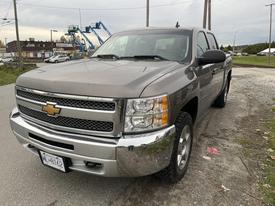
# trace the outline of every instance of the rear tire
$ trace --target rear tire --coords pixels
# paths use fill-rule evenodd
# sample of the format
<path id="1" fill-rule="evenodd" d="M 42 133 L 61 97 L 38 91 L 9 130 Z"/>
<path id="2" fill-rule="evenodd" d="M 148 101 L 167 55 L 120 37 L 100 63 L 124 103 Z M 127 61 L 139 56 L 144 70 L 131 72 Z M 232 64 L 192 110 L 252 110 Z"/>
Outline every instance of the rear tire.
<path id="1" fill-rule="evenodd" d="M 176 136 L 172 153 L 169 166 L 163 170 L 158 173 L 157 172 L 157 177 L 161 178 L 162 180 L 167 181 L 170 183 L 175 183 L 181 180 L 184 176 L 187 170 L 188 165 L 189 163 L 193 140 L 193 125 L 192 118 L 190 114 L 185 112 L 181 112 L 177 119 L 175 123 L 176 131 Z"/>
<path id="2" fill-rule="evenodd" d="M 220 108 L 224 108 L 227 102 L 227 100 L 229 89 L 229 82 L 227 79 L 226 84 L 226 85 L 222 92 L 217 98 L 214 103 L 214 106 Z"/>

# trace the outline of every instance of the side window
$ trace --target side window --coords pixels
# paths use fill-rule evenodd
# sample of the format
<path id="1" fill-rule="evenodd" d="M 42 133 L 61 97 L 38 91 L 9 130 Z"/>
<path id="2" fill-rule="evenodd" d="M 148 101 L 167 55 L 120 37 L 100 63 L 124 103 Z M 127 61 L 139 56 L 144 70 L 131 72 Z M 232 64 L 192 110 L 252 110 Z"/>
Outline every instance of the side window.
<path id="1" fill-rule="evenodd" d="M 210 48 L 214 50 L 218 49 L 218 45 L 216 40 L 213 34 L 209 33 L 207 35 L 209 40 L 210 46 Z"/>
<path id="2" fill-rule="evenodd" d="M 209 51 L 209 46 L 205 35 L 204 32 L 199 32 L 198 35 L 197 49 L 197 53 L 198 57 L 201 57 L 208 49 Z"/>

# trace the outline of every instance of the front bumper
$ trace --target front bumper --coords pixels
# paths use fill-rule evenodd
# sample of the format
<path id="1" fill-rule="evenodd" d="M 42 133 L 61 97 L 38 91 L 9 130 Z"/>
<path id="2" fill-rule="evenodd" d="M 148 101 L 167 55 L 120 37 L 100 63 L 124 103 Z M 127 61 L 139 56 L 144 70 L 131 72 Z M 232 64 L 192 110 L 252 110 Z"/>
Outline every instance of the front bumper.
<path id="1" fill-rule="evenodd" d="M 51 130 L 27 121 L 21 117 L 17 108 L 15 108 L 10 115 L 10 122 L 12 130 L 20 143 L 27 149 L 37 155 L 39 149 L 52 154 L 65 157 L 70 158 L 72 163 L 69 168 L 72 170 L 84 172 L 102 176 L 115 177 L 124 176 L 133 177 L 149 175 L 157 172 L 163 169 L 169 165 L 175 137 L 175 128 L 174 126 L 155 132 L 138 135 L 125 135 L 118 139 L 110 140 L 112 139 L 94 137 L 82 135 L 61 132 Z M 71 145 L 73 149 L 64 148 L 61 144 Z M 35 136 L 47 141 L 40 141 L 32 137 Z M 92 167 L 86 164 L 87 162 L 92 163 Z M 59 144 L 52 144 L 52 142 L 57 143 Z"/>

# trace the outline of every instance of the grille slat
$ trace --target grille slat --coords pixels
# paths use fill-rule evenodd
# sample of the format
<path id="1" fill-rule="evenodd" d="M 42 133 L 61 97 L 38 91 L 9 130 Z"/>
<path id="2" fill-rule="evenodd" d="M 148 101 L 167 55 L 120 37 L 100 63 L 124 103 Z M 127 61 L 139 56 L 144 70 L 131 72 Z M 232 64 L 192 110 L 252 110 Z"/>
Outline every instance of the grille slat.
<path id="1" fill-rule="evenodd" d="M 47 96 L 42 95 L 29 92 L 20 90 L 17 90 L 17 95 L 21 97 L 36 101 L 43 102 L 53 102 L 59 104 L 57 105 L 72 107 L 87 109 L 99 110 L 110 111 L 114 111 L 115 109 L 115 103 L 113 102 L 93 101 L 83 100 L 71 99 L 55 97 Z"/>
<path id="2" fill-rule="evenodd" d="M 53 117 L 49 116 L 45 113 L 33 110 L 20 105 L 18 105 L 19 111 L 28 116 L 39 120 L 48 123 L 59 126 L 79 129 L 96 131 L 105 132 L 112 132 L 113 130 L 113 122 L 98 121 L 82 119 L 73 118 L 60 116 L 57 117 Z"/>

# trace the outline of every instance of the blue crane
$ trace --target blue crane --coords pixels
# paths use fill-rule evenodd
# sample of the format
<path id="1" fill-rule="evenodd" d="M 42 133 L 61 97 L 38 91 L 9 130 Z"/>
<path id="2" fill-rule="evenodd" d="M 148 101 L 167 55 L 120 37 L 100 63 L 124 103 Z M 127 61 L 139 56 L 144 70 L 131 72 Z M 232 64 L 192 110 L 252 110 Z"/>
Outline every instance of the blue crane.
<path id="1" fill-rule="evenodd" d="M 103 29 L 106 31 L 109 36 L 111 36 L 111 34 L 109 31 L 101 21 L 98 22 L 96 22 L 94 26 L 92 26 L 90 25 L 85 27 L 85 31 L 83 31 L 77 26 L 69 26 L 68 33 L 67 35 L 72 36 L 73 40 L 73 41 L 75 44 L 75 45 L 79 46 L 81 52 L 85 51 L 85 45 L 89 44 L 88 45 L 88 49 L 90 50 L 94 50 L 96 48 L 92 41 L 88 38 L 86 34 L 92 32 L 97 38 L 101 46 L 104 42 L 104 41 L 96 31 L 96 30 Z M 81 34 L 82 37 L 85 42 L 84 44 L 76 38 L 76 34 L 78 33 Z"/>
<path id="2" fill-rule="evenodd" d="M 78 46 L 79 46 L 80 51 L 83 52 L 84 52 L 86 49 L 87 51 L 86 46 L 88 44 L 87 48 L 91 50 L 95 49 L 95 46 L 90 40 L 85 33 L 86 32 L 81 31 L 81 30 L 78 26 L 72 25 L 70 27 L 69 25 L 68 33 L 65 35 L 68 35 L 72 37 L 73 41 L 74 44 Z M 84 44 L 83 44 L 80 39 L 79 41 L 76 37 L 77 32 L 78 33 L 80 34 L 82 38 L 85 42 Z"/>
<path id="3" fill-rule="evenodd" d="M 94 26 L 87 26 L 85 27 L 85 31 L 86 33 L 90 33 L 93 32 L 95 36 L 96 36 L 98 40 L 101 45 L 105 42 L 104 41 L 96 31 L 96 30 L 103 29 L 106 31 L 109 36 L 111 36 L 111 33 L 110 32 L 106 27 L 101 21 L 97 22 L 96 22 Z"/>

